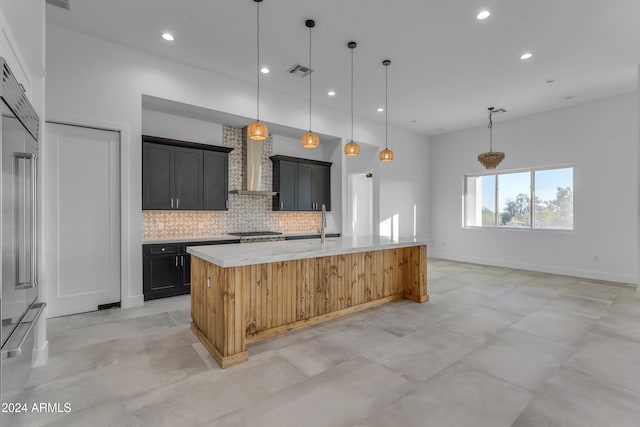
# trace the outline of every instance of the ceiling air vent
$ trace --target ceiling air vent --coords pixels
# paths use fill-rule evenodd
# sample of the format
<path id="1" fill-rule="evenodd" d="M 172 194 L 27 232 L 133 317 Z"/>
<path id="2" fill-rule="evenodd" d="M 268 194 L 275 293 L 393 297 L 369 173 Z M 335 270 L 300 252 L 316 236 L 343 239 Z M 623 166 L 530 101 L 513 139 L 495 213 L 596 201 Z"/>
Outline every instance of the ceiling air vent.
<path id="1" fill-rule="evenodd" d="M 295 75 L 303 78 L 309 75 L 309 74 L 314 71 L 308 67 L 298 64 L 292 66 L 288 71 L 289 74 Z"/>
<path id="2" fill-rule="evenodd" d="M 66 10 L 70 10 L 70 1 L 72 0 L 46 0 L 46 4 L 47 3 L 53 6 L 59 7 Z"/>

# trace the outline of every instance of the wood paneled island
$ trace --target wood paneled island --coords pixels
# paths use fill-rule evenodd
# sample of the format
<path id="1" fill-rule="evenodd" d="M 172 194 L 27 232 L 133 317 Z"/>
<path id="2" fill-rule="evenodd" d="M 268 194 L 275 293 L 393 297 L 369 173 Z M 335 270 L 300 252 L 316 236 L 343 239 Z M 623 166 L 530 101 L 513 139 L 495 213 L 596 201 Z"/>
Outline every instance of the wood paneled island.
<path id="1" fill-rule="evenodd" d="M 389 239 L 378 237 L 327 239 L 323 245 L 319 240 L 285 241 L 190 247 L 186 251 L 192 255 L 191 294 L 192 330 L 223 369 L 249 360 L 245 344 L 404 298 L 421 303 L 428 301 L 426 274 L 426 241 L 417 239 Z"/>

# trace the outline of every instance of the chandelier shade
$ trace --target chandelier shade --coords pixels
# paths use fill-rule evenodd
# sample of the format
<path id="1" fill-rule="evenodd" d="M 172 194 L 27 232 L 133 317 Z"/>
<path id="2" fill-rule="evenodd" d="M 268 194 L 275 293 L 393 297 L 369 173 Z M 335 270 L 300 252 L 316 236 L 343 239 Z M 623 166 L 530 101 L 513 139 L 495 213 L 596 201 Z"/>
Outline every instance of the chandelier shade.
<path id="1" fill-rule="evenodd" d="M 493 122 L 492 118 L 494 113 L 507 112 L 503 109 L 496 109 L 493 107 L 488 107 L 489 115 L 489 123 L 488 127 L 490 132 L 490 151 L 479 154 L 477 158 L 480 163 L 487 169 L 494 169 L 503 161 L 505 157 L 505 153 L 501 152 L 494 152 L 492 149 L 492 134 Z"/>

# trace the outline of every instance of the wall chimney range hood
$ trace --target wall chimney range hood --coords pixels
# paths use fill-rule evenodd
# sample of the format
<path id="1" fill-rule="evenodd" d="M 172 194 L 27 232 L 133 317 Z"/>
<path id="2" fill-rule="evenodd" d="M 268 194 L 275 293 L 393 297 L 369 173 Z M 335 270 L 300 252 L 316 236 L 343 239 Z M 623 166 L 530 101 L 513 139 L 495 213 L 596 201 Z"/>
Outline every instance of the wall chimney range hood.
<path id="1" fill-rule="evenodd" d="M 278 193 L 265 190 L 262 173 L 263 169 L 263 141 L 256 141 L 252 140 L 247 137 L 247 130 L 245 126 L 242 131 L 242 167 L 241 172 L 243 188 L 229 191 L 230 194 L 247 195 L 273 196 Z M 267 158 L 265 161 L 269 161 Z"/>

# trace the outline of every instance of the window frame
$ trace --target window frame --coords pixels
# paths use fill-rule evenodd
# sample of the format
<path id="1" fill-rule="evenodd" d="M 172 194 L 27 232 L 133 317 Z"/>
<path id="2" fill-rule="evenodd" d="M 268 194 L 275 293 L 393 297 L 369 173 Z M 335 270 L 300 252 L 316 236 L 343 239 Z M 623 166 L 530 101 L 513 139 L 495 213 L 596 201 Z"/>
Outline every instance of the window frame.
<path id="1" fill-rule="evenodd" d="M 464 174 L 463 179 L 462 212 L 462 229 L 495 230 L 520 231 L 553 232 L 572 233 L 576 231 L 575 214 L 575 208 L 573 212 L 573 221 L 572 228 L 560 229 L 562 228 L 539 228 L 535 227 L 536 213 L 535 199 L 536 195 L 535 176 L 535 172 L 540 171 L 572 168 L 572 190 L 575 200 L 575 178 L 576 164 L 561 164 L 550 166 L 524 168 L 495 171 L 487 171 L 476 173 Z M 513 227 L 499 226 L 498 222 L 499 214 L 499 191 L 500 175 L 505 175 L 523 172 L 528 172 L 530 176 L 530 204 L 529 208 L 530 224 L 528 227 Z M 495 176 L 494 203 L 494 226 L 476 225 L 467 225 L 467 200 L 468 182 L 469 178 L 476 178 L 486 176 Z"/>

